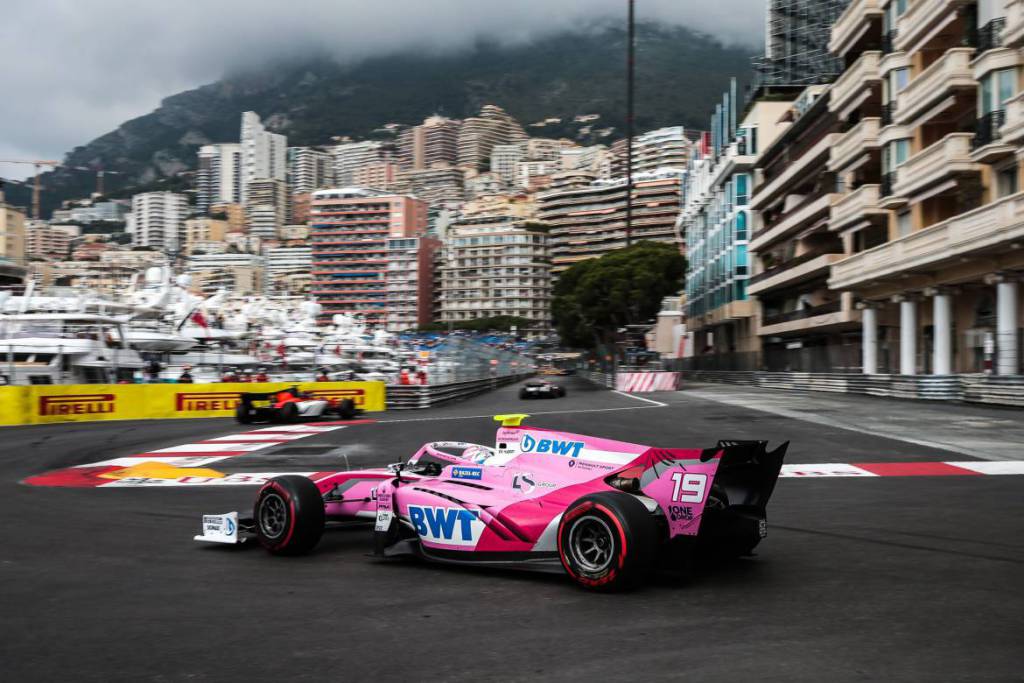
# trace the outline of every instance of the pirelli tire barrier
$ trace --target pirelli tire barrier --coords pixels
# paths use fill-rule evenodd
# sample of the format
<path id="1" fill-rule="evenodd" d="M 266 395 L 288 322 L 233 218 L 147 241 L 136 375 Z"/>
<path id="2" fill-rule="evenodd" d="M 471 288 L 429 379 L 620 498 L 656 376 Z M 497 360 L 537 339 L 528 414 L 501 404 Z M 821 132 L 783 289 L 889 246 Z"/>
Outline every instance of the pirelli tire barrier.
<path id="1" fill-rule="evenodd" d="M 532 375 L 532 373 L 521 374 L 433 385 L 393 385 L 387 387 L 387 406 L 389 410 L 399 409 L 417 409 L 426 408 L 451 401 L 460 400 L 491 391 L 497 388 L 518 382 Z"/>
<path id="2" fill-rule="evenodd" d="M 357 407 L 370 412 L 385 410 L 385 390 L 383 382 L 326 382 L 294 383 L 276 382 L 271 383 L 157 384 L 114 384 L 6 386 L 0 388 L 0 425 L 40 424 L 79 421 L 149 419 L 170 419 L 233 416 L 242 392 L 273 392 L 296 386 L 318 398 L 353 399 Z"/>
<path id="3" fill-rule="evenodd" d="M 922 375 L 874 375 L 831 373 L 796 373 L 740 371 L 690 371 L 683 373 L 686 378 L 696 381 L 716 382 L 763 387 L 763 388 L 847 393 L 898 398 L 955 401 L 1024 407 L 1024 375 L 1003 376 L 974 374 L 940 376 Z"/>

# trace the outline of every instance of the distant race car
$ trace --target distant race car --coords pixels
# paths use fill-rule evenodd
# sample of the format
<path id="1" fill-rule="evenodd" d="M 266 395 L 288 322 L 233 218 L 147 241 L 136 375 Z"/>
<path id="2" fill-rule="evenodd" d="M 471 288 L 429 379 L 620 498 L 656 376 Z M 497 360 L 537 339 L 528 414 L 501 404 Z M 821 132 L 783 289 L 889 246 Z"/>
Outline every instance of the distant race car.
<path id="1" fill-rule="evenodd" d="M 246 392 L 241 394 L 240 401 L 236 409 L 236 419 L 239 423 L 248 424 L 259 422 L 292 423 L 324 418 L 337 419 L 351 419 L 360 412 L 351 398 L 342 400 L 318 398 L 294 387 L 281 391 L 265 393 Z"/>
<path id="2" fill-rule="evenodd" d="M 375 553 L 382 558 L 412 556 L 438 562 L 565 572 L 580 586 L 597 591 L 635 587 L 662 561 L 686 566 L 696 556 L 709 553 L 749 554 L 766 535 L 766 505 L 775 486 L 788 443 L 768 452 L 765 441 L 720 441 L 715 447 L 702 449 L 664 449 L 520 425 L 526 415 L 503 415 L 494 448 L 462 442 L 425 443 L 407 462 L 380 468 L 306 476 L 285 475 L 272 478 L 257 492 L 252 518 L 239 518 L 238 512 L 203 516 L 201 541 L 236 544 L 254 538 L 274 555 L 295 555 L 311 551 L 327 526 L 363 520 L 374 524 Z"/>
<path id="3" fill-rule="evenodd" d="M 526 382 L 519 392 L 519 399 L 546 398 L 557 398 L 566 396 L 566 391 L 564 387 L 545 380 L 532 380 Z"/>

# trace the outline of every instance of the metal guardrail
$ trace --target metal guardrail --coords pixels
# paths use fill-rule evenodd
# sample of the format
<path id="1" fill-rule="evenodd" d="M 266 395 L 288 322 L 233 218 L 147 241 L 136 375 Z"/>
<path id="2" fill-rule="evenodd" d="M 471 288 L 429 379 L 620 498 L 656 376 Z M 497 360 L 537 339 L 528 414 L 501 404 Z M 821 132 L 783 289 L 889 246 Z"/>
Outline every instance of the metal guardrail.
<path id="1" fill-rule="evenodd" d="M 954 401 L 1020 407 L 1024 407 L 1024 375 L 950 375 L 946 376 L 924 375 L 919 376 L 897 375 L 875 375 L 827 373 L 724 371 L 694 371 L 684 373 L 687 378 L 698 381 L 718 382 L 774 389 L 847 393 L 896 398 Z"/>
<path id="2" fill-rule="evenodd" d="M 491 391 L 500 387 L 515 383 L 532 375 L 532 372 L 513 375 L 431 385 L 407 385 L 387 386 L 386 391 L 387 410 L 419 409 L 426 408 L 452 401 L 460 400 Z"/>

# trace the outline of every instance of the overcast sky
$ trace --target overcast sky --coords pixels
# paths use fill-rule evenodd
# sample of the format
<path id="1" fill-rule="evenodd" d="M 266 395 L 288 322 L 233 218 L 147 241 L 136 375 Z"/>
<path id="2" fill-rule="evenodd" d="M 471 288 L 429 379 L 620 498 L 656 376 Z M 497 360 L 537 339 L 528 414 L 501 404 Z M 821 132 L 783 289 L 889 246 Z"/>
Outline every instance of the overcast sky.
<path id="1" fill-rule="evenodd" d="M 0 5 L 0 159 L 62 159 L 65 152 L 111 130 L 125 120 L 152 111 L 163 97 L 212 81 L 249 60 L 324 48 L 347 61 L 411 46 L 457 50 L 482 36 L 516 42 L 606 16 L 625 16 L 626 0 L 285 0 L 1 0 Z M 651 19 L 692 26 L 728 43 L 760 44 L 765 0 L 637 0 L 638 20 Z M 29 175 L 32 168 L 0 163 L 0 177 L 17 178 Z"/>

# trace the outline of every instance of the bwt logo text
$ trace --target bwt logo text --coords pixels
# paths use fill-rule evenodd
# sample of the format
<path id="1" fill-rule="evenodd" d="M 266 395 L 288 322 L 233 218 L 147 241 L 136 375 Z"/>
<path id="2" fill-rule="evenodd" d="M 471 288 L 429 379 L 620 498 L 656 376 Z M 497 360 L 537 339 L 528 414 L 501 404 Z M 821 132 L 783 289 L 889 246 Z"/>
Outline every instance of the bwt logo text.
<path id="1" fill-rule="evenodd" d="M 529 452 L 540 453 L 549 453 L 559 455 L 567 455 L 573 458 L 577 458 L 584 446 L 584 442 L 574 441 L 564 441 L 552 439 L 538 439 L 528 434 L 523 436 L 520 446 L 520 450 L 525 453 Z"/>
<path id="2" fill-rule="evenodd" d="M 175 410 L 179 412 L 189 412 L 235 410 L 240 401 L 240 394 L 236 392 L 185 392 L 176 394 L 175 405 Z"/>
<path id="3" fill-rule="evenodd" d="M 79 395 L 45 396 L 39 398 L 39 415 L 43 416 L 56 415 L 83 415 L 113 413 L 115 409 L 115 394 L 81 394 Z"/>

